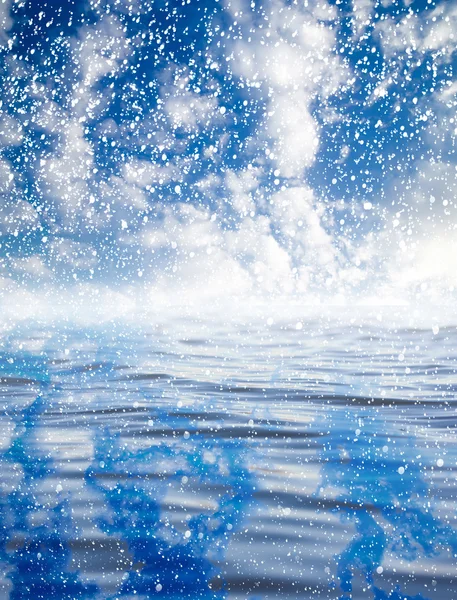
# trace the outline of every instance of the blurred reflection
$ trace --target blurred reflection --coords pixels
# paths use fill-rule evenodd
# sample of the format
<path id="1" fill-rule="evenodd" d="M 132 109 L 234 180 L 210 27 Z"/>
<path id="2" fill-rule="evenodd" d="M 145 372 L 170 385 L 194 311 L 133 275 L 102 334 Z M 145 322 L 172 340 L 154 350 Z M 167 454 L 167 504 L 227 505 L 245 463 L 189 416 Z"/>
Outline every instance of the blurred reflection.
<path id="1" fill-rule="evenodd" d="M 409 596 L 397 587 L 389 593 L 382 590 L 377 582 L 383 573 L 382 563 L 387 550 L 400 559 L 411 562 L 419 558 L 438 555 L 443 548 L 449 548 L 457 557 L 457 534 L 452 528 L 442 523 L 433 513 L 430 501 L 430 489 L 424 477 L 424 459 L 413 435 L 396 432 L 394 423 L 383 420 L 381 412 L 362 406 L 359 411 L 333 408 L 327 416 L 328 439 L 322 448 L 320 459 L 323 463 L 320 496 L 325 497 L 333 493 L 338 505 L 336 509 L 343 519 L 353 523 L 356 533 L 349 545 L 336 557 L 338 585 L 342 592 L 341 600 L 352 597 L 354 576 L 361 573 L 373 599 L 378 600 L 427 600 L 421 595 Z"/>
<path id="2" fill-rule="evenodd" d="M 58 488 L 52 496 L 45 492 L 45 480 L 53 471 L 52 460 L 41 449 L 36 435 L 40 420 L 52 391 L 44 389 L 42 393 L 22 412 L 17 420 L 9 447 L 0 455 L 0 463 L 3 475 L 2 492 L 0 498 L 1 529 L 0 556 L 6 567 L 11 585 L 9 599 L 14 600 L 48 598 L 62 599 L 91 598 L 95 596 L 98 587 L 80 581 L 78 573 L 70 569 L 71 553 L 69 544 L 74 536 L 68 501 L 62 498 Z M 41 379 L 43 388 L 48 387 L 44 370 Z"/>
<path id="3" fill-rule="evenodd" d="M 162 596 L 172 598 L 217 599 L 226 597 L 220 572 L 215 565 L 222 560 L 231 537 L 239 530 L 253 497 L 254 485 L 253 478 L 246 465 L 246 451 L 239 440 L 211 440 L 189 430 L 181 432 L 186 419 L 175 418 L 174 429 L 182 435 L 170 436 L 170 440 L 138 449 L 128 449 L 119 434 L 112 436 L 108 430 L 98 433 L 94 463 L 87 472 L 87 481 L 104 499 L 104 513 L 97 521 L 100 528 L 107 534 L 125 542 L 131 555 L 132 567 L 125 575 L 116 596 L 145 595 L 160 592 Z"/>
<path id="4" fill-rule="evenodd" d="M 270 386 L 240 385 L 241 360 L 220 371 L 224 385 L 211 383 L 222 360 L 216 356 L 208 359 L 208 374 L 197 378 L 200 356 L 156 353 L 136 337 L 131 344 L 111 339 L 94 341 L 94 336 L 66 333 L 57 338 L 13 339 L 0 358 L 0 469 L 0 559 L 4 575 L 0 580 L 0 597 L 15 599 L 138 598 L 164 597 L 179 600 L 216 600 L 234 596 L 291 598 L 314 588 L 316 597 L 373 600 L 436 600 L 436 578 L 441 596 L 451 600 L 457 543 L 456 534 L 434 507 L 426 468 L 440 463 L 427 439 L 414 435 L 414 424 L 423 417 L 423 407 L 401 403 L 390 409 L 368 403 L 351 372 L 347 376 L 357 394 L 357 405 L 349 403 L 337 385 L 330 396 L 331 377 L 318 384 L 310 378 L 296 386 L 278 370 Z M 437 418 L 426 433 L 437 441 L 448 430 L 446 469 L 455 463 L 455 442 L 447 426 L 454 421 L 434 405 L 429 412 Z M 326 563 L 336 552 L 335 586 L 329 590 Z M 438 494 L 450 497 L 453 482 L 437 480 Z M 328 512 L 334 508 L 345 524 L 333 538 L 335 524 Z M 313 385 L 322 387 L 326 415 L 319 395 L 309 392 Z M 316 498 L 311 498 L 320 469 L 322 483 Z M 262 505 L 254 511 L 254 494 L 258 485 Z M 28 342 L 27 352 L 19 346 Z"/>
<path id="5" fill-rule="evenodd" d="M 198 433 L 187 409 L 181 416 L 179 409 L 156 405 L 153 399 L 164 392 L 161 385 L 156 386 L 147 393 L 135 391 L 135 382 L 128 388 L 124 383 L 116 402 L 119 414 L 106 405 L 109 390 L 115 381 L 114 364 L 110 362 L 72 364 L 65 360 L 57 364 L 45 358 L 54 351 L 45 345 L 38 356 L 20 352 L 4 355 L 1 366 L 2 384 L 15 402 L 5 406 L 5 419 L 10 419 L 11 434 L 0 457 L 3 474 L 0 502 L 0 558 L 4 565 L 11 599 L 49 598 L 66 599 L 107 597 L 95 584 L 84 582 L 78 572 L 72 569 L 72 548 L 79 523 L 74 522 L 69 497 L 64 497 L 61 485 L 55 482 L 64 480 L 44 446 L 42 436 L 49 419 L 53 420 L 54 452 L 60 453 L 59 445 L 65 440 L 65 432 L 55 420 L 62 410 L 66 381 L 71 389 L 95 390 L 93 407 L 99 416 L 92 423 L 74 421 L 75 427 L 92 428 L 94 441 L 94 459 L 85 476 L 87 496 L 93 498 L 93 492 L 101 499 L 94 516 L 95 523 L 106 535 L 115 538 L 131 567 L 125 572 L 115 597 L 135 595 L 149 597 L 158 593 L 165 597 L 214 599 L 225 598 L 223 577 L 219 567 L 231 538 L 240 528 L 253 497 L 254 480 L 247 466 L 247 452 L 241 440 Z M 132 412 L 131 393 L 142 401 L 142 407 L 132 414 L 134 421 L 125 420 L 123 406 Z M 30 392 L 37 389 L 41 392 L 33 399 Z M 152 407 L 149 419 L 145 405 Z M 103 353 L 95 347 L 95 358 Z M 71 398 L 71 406 L 79 410 Z"/>

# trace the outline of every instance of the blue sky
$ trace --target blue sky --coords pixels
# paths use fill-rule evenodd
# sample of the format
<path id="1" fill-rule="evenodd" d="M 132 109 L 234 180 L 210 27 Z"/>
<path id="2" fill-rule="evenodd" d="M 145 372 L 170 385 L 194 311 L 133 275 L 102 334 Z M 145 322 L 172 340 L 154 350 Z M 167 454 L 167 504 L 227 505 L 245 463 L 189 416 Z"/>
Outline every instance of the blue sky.
<path id="1" fill-rule="evenodd" d="M 374 297 L 440 301 L 453 298 L 456 283 L 455 211 L 456 171 L 456 57 L 457 5 L 451 2 L 392 0 L 230 2 L 118 0 L 61 3 L 7 0 L 0 5 L 1 84 L 0 169 L 0 279 L 5 301 L 30 291 L 50 299 L 56 293 L 97 293 L 102 287 L 130 298 L 141 291 L 149 301 L 194 298 L 247 293 L 262 296 L 291 296 L 304 299 L 372 302 Z"/>

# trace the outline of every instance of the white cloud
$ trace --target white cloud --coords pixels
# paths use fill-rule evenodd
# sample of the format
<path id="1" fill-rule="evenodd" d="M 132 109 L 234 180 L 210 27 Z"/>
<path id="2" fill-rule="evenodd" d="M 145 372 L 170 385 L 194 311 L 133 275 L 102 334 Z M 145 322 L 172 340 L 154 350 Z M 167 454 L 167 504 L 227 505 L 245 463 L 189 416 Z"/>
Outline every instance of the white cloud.
<path id="1" fill-rule="evenodd" d="M 179 203 L 172 206 L 163 206 L 161 212 L 161 219 L 143 229 L 143 244 L 147 247 L 156 249 L 164 247 L 178 249 L 184 259 L 191 252 L 199 248 L 212 249 L 221 244 L 221 232 L 215 221 L 208 210 L 198 208 L 190 204 Z"/>
<path id="2" fill-rule="evenodd" d="M 381 41 L 384 53 L 387 57 L 391 57 L 398 52 L 421 52 L 438 51 L 435 58 L 439 62 L 445 62 L 449 60 L 455 49 L 457 38 L 457 6 L 450 2 L 445 2 L 425 14 L 410 11 L 393 25 L 390 20 L 378 21 L 375 29 L 378 33 Z"/>
<path id="3" fill-rule="evenodd" d="M 111 72 L 115 73 L 120 67 L 121 62 L 131 53 L 130 41 L 125 34 L 124 25 L 113 15 L 104 14 L 95 26 L 83 26 L 79 32 L 79 41 L 74 50 L 75 58 L 81 66 L 82 86 L 89 89 L 104 76 Z"/>
<path id="4" fill-rule="evenodd" d="M 40 221 L 39 216 L 33 206 L 27 202 L 21 199 L 21 194 L 16 186 L 14 173 L 9 162 L 5 160 L 0 160 L 0 233 L 7 234 L 11 234 L 17 236 L 21 233 L 27 232 L 39 225 Z"/>
<path id="5" fill-rule="evenodd" d="M 225 178 L 225 185 L 230 195 L 230 207 L 242 215 L 246 215 L 252 211 L 256 211 L 256 205 L 252 193 L 259 185 L 258 177 L 260 173 L 258 169 L 244 169 L 237 171 L 228 169 L 226 173 Z"/>
<path id="6" fill-rule="evenodd" d="M 443 3 L 436 8 L 429 19 L 429 23 L 425 29 L 425 34 L 423 38 L 423 49 L 444 51 L 449 57 L 455 50 L 457 39 L 457 6 L 453 3 Z"/>
<path id="7" fill-rule="evenodd" d="M 0 194 L 4 194 L 11 191 L 13 185 L 14 179 L 14 175 L 10 163 L 4 160 L 0 160 Z"/>
<path id="8" fill-rule="evenodd" d="M 415 237 L 413 242 L 402 252 L 397 255 L 395 267 L 391 266 L 390 275 L 390 280 L 393 287 L 409 290 L 413 289 L 416 294 L 429 295 L 438 300 L 446 296 L 446 292 L 457 289 L 457 228 L 453 231 L 438 231 L 434 235 L 424 234 Z"/>
<path id="9" fill-rule="evenodd" d="M 211 269 L 220 274 L 220 264 L 237 265 L 238 276 L 242 276 L 244 290 L 249 280 L 249 290 L 269 294 L 304 293 L 316 288 L 329 278 L 339 278 L 338 270 L 342 261 L 341 252 L 324 226 L 325 212 L 309 187 L 294 187 L 277 192 L 264 207 L 265 214 L 243 210 L 255 206 L 248 194 L 256 187 L 256 173 L 246 170 L 239 173 L 229 172 L 226 178 L 226 185 L 231 194 L 230 201 L 240 208 L 240 219 L 231 226 L 219 221 L 214 212 L 185 204 L 162 207 L 160 218 L 144 229 L 142 236 L 144 247 L 154 251 L 156 272 L 160 274 L 162 284 L 166 279 L 174 288 L 176 277 L 184 288 L 199 279 L 209 285 L 212 279 L 207 273 Z M 188 268 L 192 274 L 189 279 L 183 275 Z"/>
<path id="10" fill-rule="evenodd" d="M 130 161 L 123 166 L 123 177 L 128 183 L 135 184 L 141 187 L 162 185 L 166 184 L 175 179 L 179 179 L 179 173 L 176 167 L 170 162 L 153 162 L 137 159 Z"/>
<path id="11" fill-rule="evenodd" d="M 372 13 L 374 12 L 375 4 L 374 0 L 352 0 L 353 10 L 353 28 L 355 37 L 360 37 L 365 30 L 370 25 Z"/>
<path id="12" fill-rule="evenodd" d="M 225 232 L 224 241 L 228 253 L 242 265 L 249 277 L 252 289 L 258 292 L 277 295 L 292 292 L 294 286 L 291 268 L 291 258 L 286 249 L 272 236 L 270 219 L 265 216 L 259 216 L 255 219 L 245 218 L 236 230 Z"/>
<path id="13" fill-rule="evenodd" d="M 278 227 L 283 234 L 294 239 L 295 243 L 301 244 L 304 252 L 311 251 L 315 254 L 314 259 L 317 267 L 332 262 L 335 256 L 332 237 L 327 233 L 322 223 L 322 218 L 324 214 L 324 208 L 315 200 L 313 191 L 309 188 L 304 186 L 287 189 L 279 192 L 272 197 L 271 202 L 272 227 Z"/>
<path id="14" fill-rule="evenodd" d="M 310 99 L 304 92 L 295 92 L 286 94 L 279 94 L 273 99 L 269 107 L 269 115 L 267 129 L 269 139 L 274 140 L 272 144 L 277 166 L 282 177 L 301 177 L 304 173 L 304 169 L 312 165 L 319 145 L 319 137 L 317 125 L 310 113 L 307 105 Z"/>
<path id="15" fill-rule="evenodd" d="M 71 239 L 57 238 L 51 242 L 49 247 L 51 260 L 54 266 L 68 266 L 75 269 L 80 269 L 87 270 L 95 267 L 98 263 L 98 258 L 97 253 L 91 244 L 76 241 Z"/>
<path id="16" fill-rule="evenodd" d="M 284 177 L 303 177 L 305 169 L 313 164 L 319 144 L 318 126 L 310 112 L 310 105 L 318 93 L 324 99 L 337 89 L 343 78 L 344 69 L 333 52 L 335 38 L 333 32 L 321 22 L 317 16 L 297 8 L 288 7 L 287 11 L 281 9 L 282 3 L 274 3 L 268 16 L 268 33 L 252 24 L 246 36 L 250 39 L 237 41 L 234 45 L 231 62 L 233 71 L 251 86 L 262 86 L 267 100 L 264 130 L 259 132 L 260 136 L 272 146 L 277 164 Z M 328 8 L 327 16 L 332 15 L 333 9 L 324 2 L 320 8 Z"/>
<path id="17" fill-rule="evenodd" d="M 52 206 L 55 216 L 62 227 L 75 230 L 80 222 L 86 218 L 91 202 L 91 197 L 89 183 L 91 179 L 94 166 L 93 151 L 90 144 L 85 138 L 83 126 L 76 121 L 66 121 L 63 131 L 63 145 L 60 156 L 55 156 L 49 159 L 42 160 L 38 168 L 38 178 L 47 201 L 47 206 Z"/>
<path id="18" fill-rule="evenodd" d="M 372 255 L 374 260 L 382 261 L 382 273 L 370 274 L 372 282 L 376 274 L 379 284 L 383 286 L 380 295 L 397 294 L 407 302 L 426 300 L 437 303 L 448 301 L 457 286 L 457 205 L 455 200 L 457 196 L 457 170 L 454 164 L 422 161 L 418 165 L 416 178 L 406 186 L 399 181 L 393 182 L 392 189 L 396 188 L 400 200 L 388 215 L 384 228 L 373 241 Z"/>
<path id="19" fill-rule="evenodd" d="M 3 0 L 0 4 L 0 47 L 4 46 L 8 39 L 7 33 L 11 27 L 13 22 L 10 14 L 11 4 L 11 0 Z"/>
<path id="20" fill-rule="evenodd" d="M 33 83 L 31 87 L 38 109 L 34 122 L 40 127 L 51 133 L 59 135 L 59 146 L 54 154 L 40 161 L 36 166 L 36 178 L 42 193 L 46 200 L 46 210 L 44 215 L 55 232 L 74 232 L 82 227 L 90 229 L 107 226 L 106 207 L 100 207 L 93 193 L 93 184 L 96 179 L 97 169 L 94 162 L 94 151 L 86 136 L 85 125 L 87 120 L 94 117 L 94 111 L 99 110 L 100 98 L 93 87 L 102 76 L 119 69 L 122 61 L 129 53 L 129 43 L 120 24 L 114 17 L 105 15 L 96 25 L 80 27 L 78 40 L 73 41 L 73 58 L 80 69 L 79 76 L 74 79 L 69 99 L 64 105 L 60 105 L 50 99 L 52 90 L 46 86 Z"/>
<path id="21" fill-rule="evenodd" d="M 20 200 L 5 199 L 0 196 L 0 233 L 9 234 L 17 236 L 35 229 L 40 223 L 40 219 L 38 214 L 34 207 L 26 201 Z"/>
<path id="22" fill-rule="evenodd" d="M 50 278 L 52 275 L 52 271 L 46 266 L 41 257 L 37 255 L 34 255 L 29 257 L 19 258 L 12 259 L 9 264 L 17 273 L 34 277 L 43 277 Z"/>
<path id="23" fill-rule="evenodd" d="M 448 102 L 449 100 L 453 100 L 452 106 L 453 104 L 454 108 L 457 104 L 456 98 L 457 96 L 457 80 L 453 81 L 449 81 L 447 86 L 439 95 L 440 100 L 443 102 Z"/>
<path id="24" fill-rule="evenodd" d="M 17 146 L 23 141 L 23 128 L 21 123 L 3 111 L 3 113 L 0 119 L 0 147 L 9 146 Z M 2 107 L 2 103 L 0 100 L 0 110 Z"/>
<path id="25" fill-rule="evenodd" d="M 165 110 L 171 121 L 173 127 L 189 130 L 201 129 L 209 124 L 214 118 L 216 109 L 218 104 L 217 99 L 213 97 L 204 96 L 184 90 L 166 99 L 164 103 Z"/>

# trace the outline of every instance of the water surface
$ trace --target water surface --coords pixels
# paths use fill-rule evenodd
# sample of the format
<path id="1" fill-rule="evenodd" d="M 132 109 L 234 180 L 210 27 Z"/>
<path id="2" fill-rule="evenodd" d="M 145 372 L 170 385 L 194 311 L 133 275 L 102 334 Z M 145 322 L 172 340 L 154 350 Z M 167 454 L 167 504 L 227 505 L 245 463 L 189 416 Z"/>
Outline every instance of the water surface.
<path id="1" fill-rule="evenodd" d="M 53 329 L 24 326 L 2 335 L 0 362 L 0 466 L 0 598 L 23 599 L 58 598 L 299 599 L 454 600 L 457 583 L 457 523 L 456 500 L 457 444 L 457 368 L 455 327 L 439 331 L 336 326 L 305 322 L 302 327 L 271 325 L 188 329 L 184 321 L 145 328 Z"/>

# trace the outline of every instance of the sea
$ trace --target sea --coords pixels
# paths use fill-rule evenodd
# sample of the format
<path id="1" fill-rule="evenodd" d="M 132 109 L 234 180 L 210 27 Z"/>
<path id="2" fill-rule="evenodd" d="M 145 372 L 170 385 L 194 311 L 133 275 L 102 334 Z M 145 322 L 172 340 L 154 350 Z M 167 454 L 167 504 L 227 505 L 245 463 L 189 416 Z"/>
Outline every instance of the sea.
<path id="1" fill-rule="evenodd" d="M 363 325 L 308 319 L 262 320 L 256 323 L 190 324 L 184 319 L 150 324 L 39 325 L 24 322 L 1 331 L 0 344 L 0 598 L 14 600 L 69 599 L 312 600 L 456 600 L 457 591 L 457 328 L 390 326 L 375 322 Z"/>

